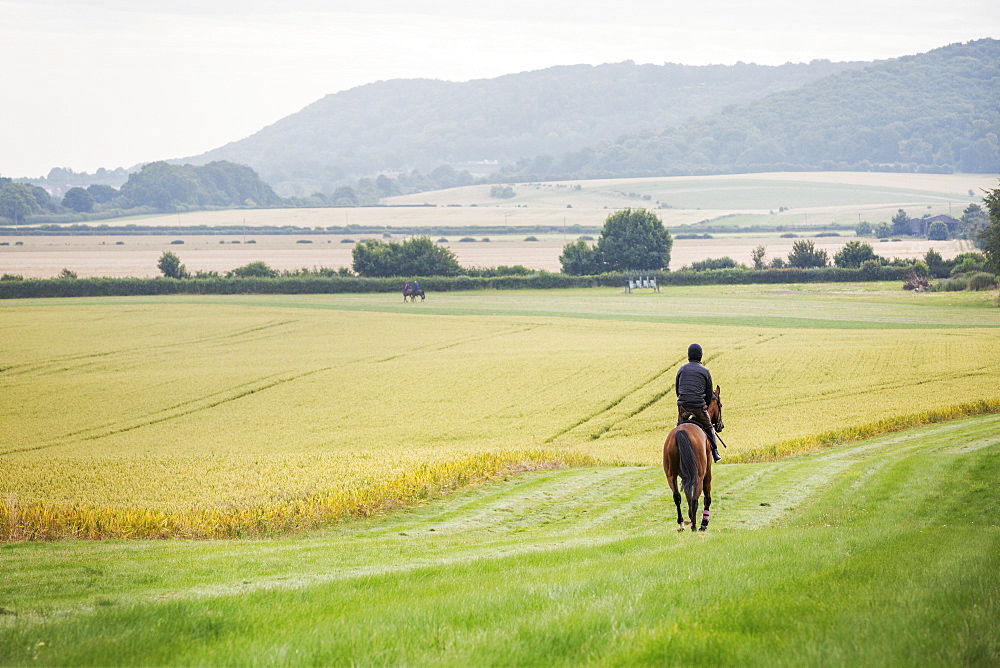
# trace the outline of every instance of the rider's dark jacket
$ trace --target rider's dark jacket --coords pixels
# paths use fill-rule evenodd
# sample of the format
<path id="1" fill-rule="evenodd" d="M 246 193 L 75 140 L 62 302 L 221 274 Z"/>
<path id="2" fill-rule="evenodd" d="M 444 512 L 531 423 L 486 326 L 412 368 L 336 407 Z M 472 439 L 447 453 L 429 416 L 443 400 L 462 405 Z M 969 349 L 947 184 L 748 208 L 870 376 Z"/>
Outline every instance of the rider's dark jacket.
<path id="1" fill-rule="evenodd" d="M 709 370 L 699 362 L 690 361 L 678 370 L 675 381 L 675 388 L 677 395 L 677 405 L 691 407 L 705 407 L 711 402 L 713 395 L 713 383 Z"/>

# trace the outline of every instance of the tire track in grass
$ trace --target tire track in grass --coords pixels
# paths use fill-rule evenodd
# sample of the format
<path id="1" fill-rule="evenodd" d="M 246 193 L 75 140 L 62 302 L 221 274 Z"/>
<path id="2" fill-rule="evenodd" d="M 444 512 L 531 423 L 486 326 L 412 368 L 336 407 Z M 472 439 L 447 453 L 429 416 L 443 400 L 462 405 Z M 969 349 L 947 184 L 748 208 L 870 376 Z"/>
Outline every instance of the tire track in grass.
<path id="1" fill-rule="evenodd" d="M 94 441 L 184 417 L 230 403 L 261 392 L 318 374 L 341 369 L 354 365 L 383 363 L 413 354 L 438 351 L 469 343 L 521 333 L 536 328 L 532 326 L 514 328 L 484 336 L 477 335 L 444 345 L 434 344 L 419 346 L 389 357 L 373 356 L 291 374 L 274 374 L 243 383 L 224 390 L 176 404 L 143 415 L 129 422 L 114 422 L 66 434 L 52 441 L 28 447 L 0 451 L 0 456 L 43 450 L 71 444 L 76 441 Z M 243 330 L 243 335 L 255 330 Z"/>
<path id="2" fill-rule="evenodd" d="M 645 387 L 657 381 L 672 370 L 684 360 L 671 362 L 671 364 L 657 372 L 645 381 L 627 391 L 603 406 L 595 412 L 580 419 L 576 422 L 544 440 L 544 444 L 549 444 L 564 435 L 583 425 L 596 419 L 612 410 L 631 396 Z"/>
<path id="3" fill-rule="evenodd" d="M 597 440 L 616 427 L 625 423 L 656 404 L 676 389 L 671 383 L 667 388 L 654 394 L 651 398 L 621 418 L 609 422 L 596 431 L 590 434 L 590 440 Z M 752 339 L 734 344 L 730 349 L 710 355 L 705 360 L 706 364 L 726 354 L 738 352 L 751 345 L 762 345 L 784 336 L 784 334 L 778 334 L 766 338 L 756 337 Z M 662 373 L 655 378 L 651 380 L 644 385 L 637 388 L 630 394 L 634 394 L 663 375 Z M 665 371 L 669 371 L 673 369 L 687 361 L 686 356 Z M 630 396 L 625 394 L 622 400 Z"/>
<path id="4" fill-rule="evenodd" d="M 177 342 L 117 349 L 103 352 L 61 356 L 40 362 L 13 365 L 3 370 L 10 377 L 33 373 L 46 374 L 60 373 L 79 369 L 120 356 L 122 357 L 147 356 L 149 352 L 176 349 L 185 349 L 193 345 L 199 345 L 225 342 L 259 332 L 294 323 L 294 319 L 282 321 L 272 321 L 268 323 L 236 331 Z"/>
<path id="5" fill-rule="evenodd" d="M 414 348 L 405 352 L 374 360 L 375 363 L 386 363 L 418 353 L 434 352 L 438 352 L 454 348 L 473 343 L 525 333 L 541 327 L 541 325 L 523 325 L 518 327 L 513 327 L 497 332 L 485 335 L 472 336 L 443 345 L 439 344 L 428 344 Z"/>

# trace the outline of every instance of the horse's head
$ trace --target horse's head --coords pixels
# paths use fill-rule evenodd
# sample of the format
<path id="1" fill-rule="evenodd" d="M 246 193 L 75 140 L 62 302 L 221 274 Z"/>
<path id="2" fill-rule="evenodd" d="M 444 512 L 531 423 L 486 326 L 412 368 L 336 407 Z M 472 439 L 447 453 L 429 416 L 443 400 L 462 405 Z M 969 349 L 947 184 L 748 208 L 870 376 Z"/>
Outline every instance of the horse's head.
<path id="1" fill-rule="evenodd" d="M 721 391 L 719 386 L 716 386 L 713 395 L 713 399 L 707 408 L 708 415 L 714 426 L 716 431 L 720 432 L 724 429 L 724 425 L 722 417 L 722 404 L 720 396 Z"/>

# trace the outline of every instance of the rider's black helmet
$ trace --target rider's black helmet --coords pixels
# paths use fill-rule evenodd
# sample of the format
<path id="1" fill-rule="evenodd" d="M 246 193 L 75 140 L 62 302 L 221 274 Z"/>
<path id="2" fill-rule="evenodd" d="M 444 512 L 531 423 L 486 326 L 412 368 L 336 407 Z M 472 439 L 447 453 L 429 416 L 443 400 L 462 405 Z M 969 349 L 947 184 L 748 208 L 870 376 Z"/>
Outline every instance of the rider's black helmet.
<path id="1" fill-rule="evenodd" d="M 701 346 L 698 344 L 691 344 L 688 349 L 688 357 L 689 361 L 694 361 L 701 362 L 703 353 Z"/>

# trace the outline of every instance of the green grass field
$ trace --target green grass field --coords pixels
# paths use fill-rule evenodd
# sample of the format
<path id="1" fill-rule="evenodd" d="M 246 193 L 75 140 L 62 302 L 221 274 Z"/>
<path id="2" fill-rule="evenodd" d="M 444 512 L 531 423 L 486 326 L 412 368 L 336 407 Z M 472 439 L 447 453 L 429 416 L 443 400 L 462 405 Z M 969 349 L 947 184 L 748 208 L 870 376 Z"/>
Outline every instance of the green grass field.
<path id="1" fill-rule="evenodd" d="M 996 664 L 1000 658 L 998 627 L 998 416 L 989 414 L 892 433 L 900 427 L 996 410 L 1000 396 L 1000 309 L 992 293 L 905 293 L 894 283 L 674 288 L 628 295 L 612 289 L 430 294 L 426 302 L 403 305 L 396 295 L 240 296 L 26 300 L 0 303 L 0 525 L 8 542 L 0 544 L 0 664 L 632 664 L 636 663 L 815 664 Z M 729 462 L 717 469 L 711 529 L 706 535 L 677 534 L 668 490 L 658 465 L 663 440 L 674 420 L 673 375 L 691 341 L 703 343 L 708 366 L 723 390 Z M 72 537 L 230 537 L 216 540 L 36 540 Z M 808 454 L 764 463 L 734 463 L 761 452 Z"/>
<path id="2" fill-rule="evenodd" d="M 0 546 L 0 663 L 8 665 L 524 665 L 635 664 L 796 665 L 995 665 L 1000 658 L 1000 504 L 994 489 L 1000 470 L 1000 416 L 988 416 L 930 427 L 769 464 L 724 465 L 717 469 L 712 522 L 706 534 L 676 533 L 666 485 L 657 467 L 596 467 L 530 474 L 498 481 L 404 512 L 291 537 L 268 540 L 20 543 Z"/>

